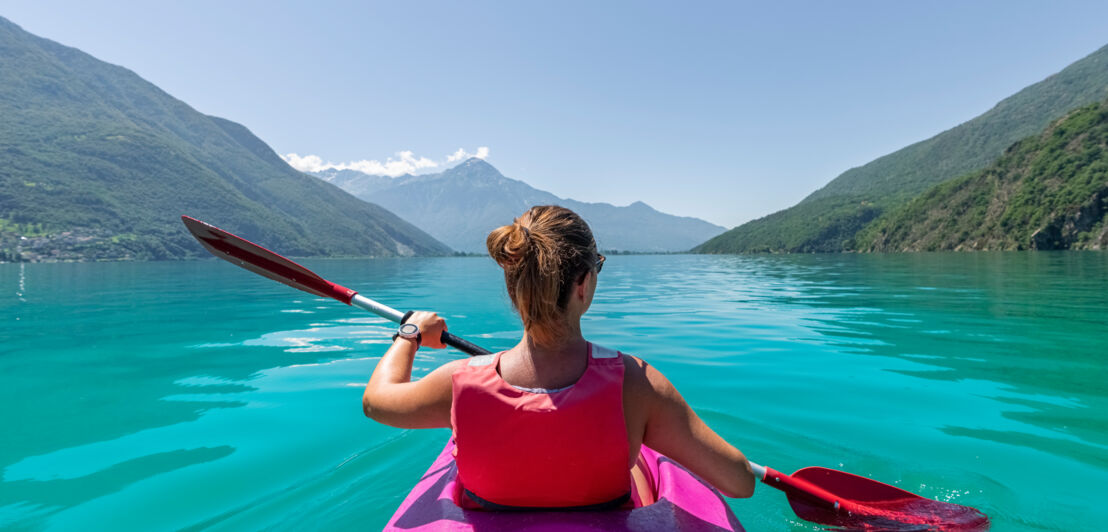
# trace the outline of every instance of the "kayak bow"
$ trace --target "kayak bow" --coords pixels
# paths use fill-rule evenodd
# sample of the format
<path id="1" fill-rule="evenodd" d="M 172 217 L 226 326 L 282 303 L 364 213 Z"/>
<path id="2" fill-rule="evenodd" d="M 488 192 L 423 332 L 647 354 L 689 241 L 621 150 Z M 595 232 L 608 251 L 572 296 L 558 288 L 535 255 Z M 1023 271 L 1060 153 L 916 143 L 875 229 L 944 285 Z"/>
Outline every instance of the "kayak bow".
<path id="1" fill-rule="evenodd" d="M 451 440 L 402 503 L 385 528 L 389 531 L 411 530 L 422 531 L 471 531 L 526 530 L 531 532 L 622 531 L 706 531 L 724 532 L 745 530 L 718 491 L 669 458 L 645 446 L 641 448 L 637 467 L 645 479 L 650 494 L 645 496 L 633 490 L 632 499 L 636 505 L 632 509 L 597 511 L 550 511 L 498 512 L 463 509 L 454 503 L 457 468 L 453 458 L 454 444 Z"/>

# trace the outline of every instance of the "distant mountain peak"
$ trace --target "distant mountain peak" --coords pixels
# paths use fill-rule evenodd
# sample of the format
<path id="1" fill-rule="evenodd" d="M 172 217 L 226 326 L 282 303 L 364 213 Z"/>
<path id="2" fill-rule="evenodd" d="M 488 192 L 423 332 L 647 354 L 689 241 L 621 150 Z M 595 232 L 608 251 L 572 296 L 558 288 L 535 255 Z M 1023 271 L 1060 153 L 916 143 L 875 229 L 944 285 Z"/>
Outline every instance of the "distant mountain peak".
<path id="1" fill-rule="evenodd" d="M 483 159 L 472 157 L 452 168 L 448 169 L 441 174 L 445 177 L 458 175 L 471 176 L 479 176 L 502 177 L 502 174 L 493 166 Z"/>
<path id="2" fill-rule="evenodd" d="M 439 174 L 426 174 L 422 177 L 427 180 L 446 180 L 460 185 L 464 183 L 483 187 L 492 186 L 500 186 L 508 179 L 489 163 L 479 158 L 470 158 L 462 163 Z"/>
<path id="3" fill-rule="evenodd" d="M 634 251 L 681 251 L 720 233 L 726 229 L 695 218 L 674 216 L 659 212 L 643 202 L 637 201 L 626 207 L 619 207 L 606 203 L 590 203 L 561 198 L 516 179 L 507 177 L 486 161 L 478 158 L 471 158 L 439 174 L 424 174 L 408 180 L 390 181 L 367 175 L 335 184 L 364 199 L 404 213 L 418 226 L 426 227 L 429 233 L 458 250 L 469 252 L 484 252 L 486 236 L 493 229 L 507 223 L 533 205 L 561 205 L 573 210 L 587 220 L 601 248 Z"/>
<path id="4" fill-rule="evenodd" d="M 471 157 L 454 168 L 490 170 L 499 173 L 493 166 L 483 159 L 476 157 Z"/>

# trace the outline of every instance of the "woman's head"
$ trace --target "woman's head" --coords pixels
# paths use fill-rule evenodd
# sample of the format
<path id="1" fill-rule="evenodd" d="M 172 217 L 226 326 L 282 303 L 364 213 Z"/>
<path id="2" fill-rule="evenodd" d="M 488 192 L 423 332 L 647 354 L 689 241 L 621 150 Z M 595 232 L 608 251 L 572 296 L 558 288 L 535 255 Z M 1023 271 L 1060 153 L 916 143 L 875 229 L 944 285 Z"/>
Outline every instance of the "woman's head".
<path id="1" fill-rule="evenodd" d="M 602 260 L 589 226 L 571 210 L 557 206 L 535 206 L 517 218 L 513 224 L 503 226 L 492 231 L 487 238 L 487 247 L 491 256 L 504 270 L 508 294 L 521 316 L 525 330 L 537 343 L 553 344 L 566 327 L 566 309 L 573 291 Z"/>

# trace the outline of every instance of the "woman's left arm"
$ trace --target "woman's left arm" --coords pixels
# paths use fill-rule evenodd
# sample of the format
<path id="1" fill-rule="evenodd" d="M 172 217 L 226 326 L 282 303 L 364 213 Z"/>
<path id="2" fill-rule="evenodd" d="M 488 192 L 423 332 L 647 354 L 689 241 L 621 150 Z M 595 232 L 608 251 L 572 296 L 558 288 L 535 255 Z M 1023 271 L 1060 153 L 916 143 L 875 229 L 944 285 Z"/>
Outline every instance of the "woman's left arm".
<path id="1" fill-rule="evenodd" d="M 411 382 L 411 371 L 418 346 L 415 340 L 398 337 L 378 363 L 366 387 L 363 397 L 363 410 L 366 416 L 384 424 L 400 428 L 439 428 L 451 426 L 450 412 L 452 399 L 452 375 L 455 369 L 467 361 L 462 359 L 444 364 L 418 381 Z M 446 330 L 445 321 L 434 312 L 414 312 L 405 323 L 413 323 L 419 327 L 422 345 L 437 349 L 446 347 L 441 341 L 441 333 Z"/>

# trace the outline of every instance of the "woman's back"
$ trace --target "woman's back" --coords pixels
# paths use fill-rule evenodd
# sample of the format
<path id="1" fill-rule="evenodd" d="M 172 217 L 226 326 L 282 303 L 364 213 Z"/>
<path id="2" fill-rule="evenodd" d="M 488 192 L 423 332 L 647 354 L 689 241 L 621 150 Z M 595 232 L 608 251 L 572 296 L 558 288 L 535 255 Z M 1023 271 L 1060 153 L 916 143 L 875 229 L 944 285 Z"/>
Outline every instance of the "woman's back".
<path id="1" fill-rule="evenodd" d="M 617 351 L 589 345 L 586 369 L 575 382 L 555 390 L 518 386 L 508 382 L 498 371 L 503 353 L 476 358 L 453 373 L 452 423 L 457 449 L 458 476 L 467 497 L 485 507 L 616 507 L 628 500 L 630 488 L 628 440 L 623 412 L 623 360 Z"/>

